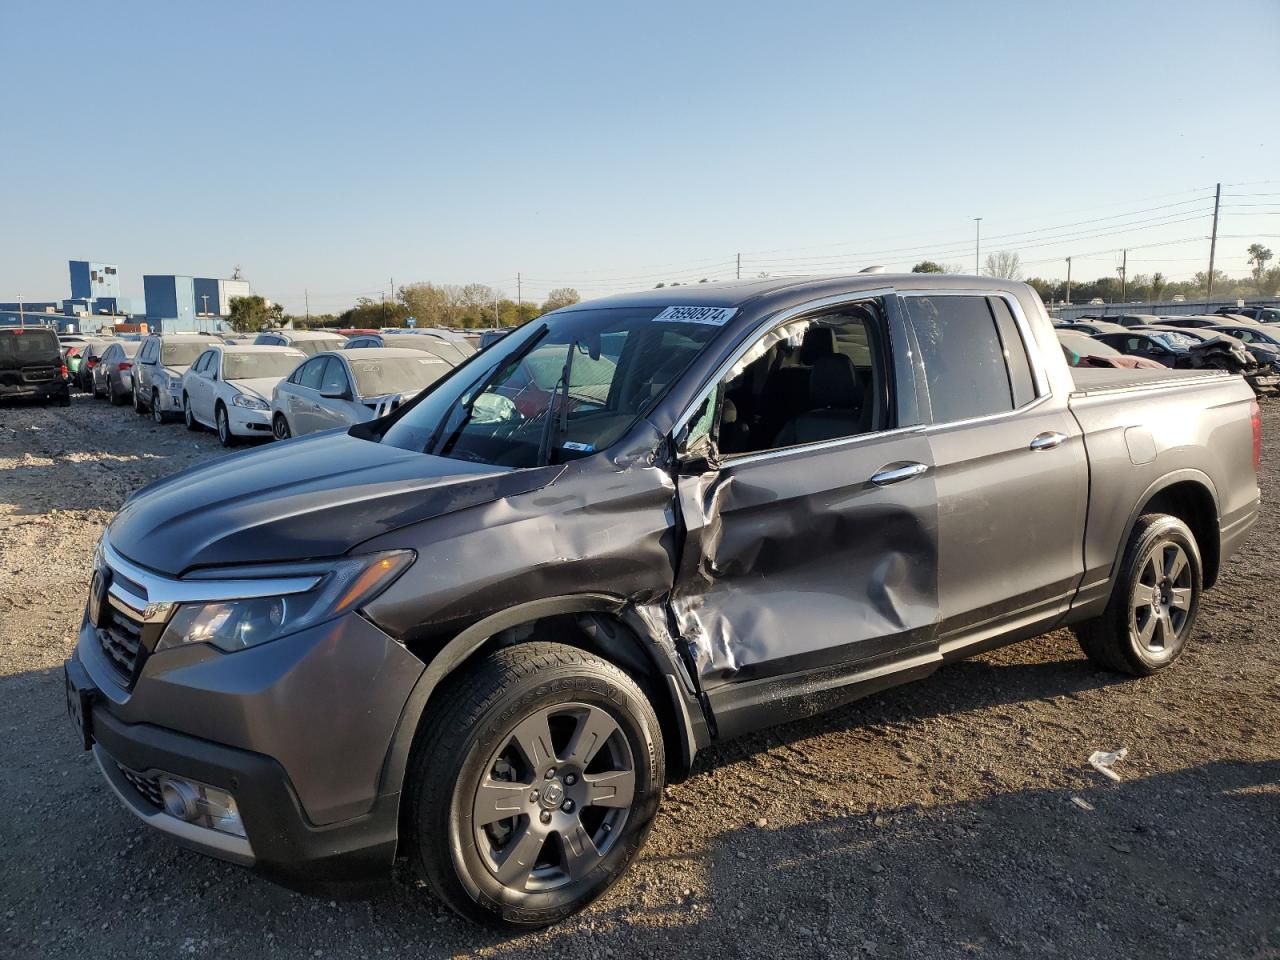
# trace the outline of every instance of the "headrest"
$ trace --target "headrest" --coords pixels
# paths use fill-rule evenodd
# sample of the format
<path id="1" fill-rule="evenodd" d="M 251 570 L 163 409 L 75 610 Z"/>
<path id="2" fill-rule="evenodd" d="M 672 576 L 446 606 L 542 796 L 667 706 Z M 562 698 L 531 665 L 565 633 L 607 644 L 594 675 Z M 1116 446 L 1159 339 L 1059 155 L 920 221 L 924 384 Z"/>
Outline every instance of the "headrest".
<path id="1" fill-rule="evenodd" d="M 726 398 L 722 401 L 721 414 L 721 424 L 727 424 L 737 423 L 738 413 L 736 407 L 732 400 Z"/>
<path id="2" fill-rule="evenodd" d="M 811 366 L 820 358 L 830 356 L 836 352 L 836 340 L 834 328 L 814 325 L 808 328 L 804 336 L 799 353 L 799 359 L 801 363 Z"/>
<path id="3" fill-rule="evenodd" d="M 862 401 L 861 390 L 852 360 L 847 356 L 840 353 L 827 356 L 819 357 L 813 366 L 810 377 L 810 397 L 814 408 L 853 409 L 859 407 Z"/>

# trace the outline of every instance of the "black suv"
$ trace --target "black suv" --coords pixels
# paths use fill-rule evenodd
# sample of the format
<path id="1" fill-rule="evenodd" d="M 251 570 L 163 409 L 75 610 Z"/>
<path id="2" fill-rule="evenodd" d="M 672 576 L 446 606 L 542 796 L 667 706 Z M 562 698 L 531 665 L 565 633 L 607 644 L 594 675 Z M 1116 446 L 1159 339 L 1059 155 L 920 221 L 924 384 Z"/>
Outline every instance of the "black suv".
<path id="1" fill-rule="evenodd" d="M 70 404 L 70 392 L 66 365 L 61 350 L 61 345 L 54 331 L 42 326 L 0 327 L 0 399 L 31 399 L 44 402 L 56 401 L 62 405 Z"/>

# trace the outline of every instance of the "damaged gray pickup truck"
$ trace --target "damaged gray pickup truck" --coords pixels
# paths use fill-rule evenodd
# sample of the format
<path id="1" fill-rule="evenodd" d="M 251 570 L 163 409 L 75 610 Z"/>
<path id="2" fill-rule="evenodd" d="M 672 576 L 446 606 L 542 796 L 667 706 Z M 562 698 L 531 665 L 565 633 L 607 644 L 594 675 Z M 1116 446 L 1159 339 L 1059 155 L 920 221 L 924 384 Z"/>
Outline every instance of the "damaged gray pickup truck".
<path id="1" fill-rule="evenodd" d="M 128 500 L 100 542 L 77 650 L 66 666 L 67 709 L 111 787 L 136 816 L 187 845 L 304 889 L 383 879 L 401 858 L 453 909 L 479 921 L 516 927 L 549 924 L 596 899 L 641 850 L 667 780 L 686 775 L 702 747 L 924 676 L 955 659 L 1071 624 L 1088 658 L 1107 669 L 1145 676 L 1176 661 L 1192 633 L 1199 600 L 1256 518 L 1261 423 L 1251 390 L 1240 377 L 1212 371 L 1069 369 L 1036 293 L 1018 282 L 886 274 L 834 279 L 772 280 L 657 290 L 567 307 L 519 328 L 383 419 L 222 458 L 151 485 Z"/>

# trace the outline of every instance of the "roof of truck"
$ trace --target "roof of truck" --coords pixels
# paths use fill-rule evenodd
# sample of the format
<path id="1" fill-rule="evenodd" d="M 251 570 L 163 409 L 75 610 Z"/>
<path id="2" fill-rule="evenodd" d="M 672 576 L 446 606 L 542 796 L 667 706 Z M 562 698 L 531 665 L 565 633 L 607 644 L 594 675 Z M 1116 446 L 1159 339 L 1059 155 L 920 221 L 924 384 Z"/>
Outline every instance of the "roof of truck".
<path id="1" fill-rule="evenodd" d="M 946 274 L 890 273 L 862 273 L 848 276 L 799 276 L 683 284 L 614 295 L 574 304 L 555 312 L 568 312 L 586 309 L 661 306 L 670 305 L 744 307 L 757 301 L 782 304 L 793 301 L 800 302 L 822 296 L 893 287 L 917 289 L 1011 292 L 1030 289 L 1020 282 L 993 278 Z"/>

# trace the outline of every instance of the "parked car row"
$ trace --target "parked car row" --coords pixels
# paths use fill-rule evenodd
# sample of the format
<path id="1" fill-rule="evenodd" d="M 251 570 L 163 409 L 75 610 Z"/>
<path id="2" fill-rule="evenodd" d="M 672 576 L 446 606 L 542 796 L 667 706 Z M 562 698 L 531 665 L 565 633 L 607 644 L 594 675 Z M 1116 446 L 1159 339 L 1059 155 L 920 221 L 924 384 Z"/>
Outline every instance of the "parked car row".
<path id="1" fill-rule="evenodd" d="M 180 418 L 190 430 L 213 429 L 225 446 L 249 438 L 280 439 L 356 424 L 384 415 L 419 393 L 477 350 L 458 332 L 441 329 L 388 330 L 348 337 L 332 331 L 267 330 L 251 338 L 205 333 L 162 333 L 116 337 L 65 335 L 61 342 L 46 328 L 30 328 L 26 346 L 44 343 L 50 364 L 62 351 L 54 380 L 66 391 L 68 383 L 119 406 L 132 401 L 135 411 L 162 423 Z"/>
<path id="2" fill-rule="evenodd" d="M 1185 315 L 1164 317 L 1153 315 L 1122 315 L 1105 318 L 1086 317 L 1076 321 L 1054 323 L 1060 340 L 1073 363 L 1093 366 L 1157 366 L 1182 369 L 1197 368 L 1222 369 L 1243 375 L 1256 392 L 1280 392 L 1280 326 L 1268 330 L 1265 320 L 1222 312 L 1214 315 Z"/>

